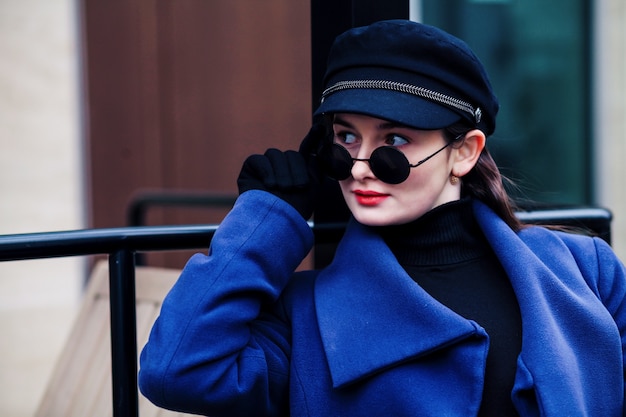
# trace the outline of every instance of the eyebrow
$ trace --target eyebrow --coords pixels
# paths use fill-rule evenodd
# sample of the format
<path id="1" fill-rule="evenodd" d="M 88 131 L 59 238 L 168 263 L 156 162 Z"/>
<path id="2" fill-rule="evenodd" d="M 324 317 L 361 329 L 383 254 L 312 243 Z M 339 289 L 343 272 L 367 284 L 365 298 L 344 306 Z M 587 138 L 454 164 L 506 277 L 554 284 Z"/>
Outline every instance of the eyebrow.
<path id="1" fill-rule="evenodd" d="M 344 119 L 338 116 L 335 116 L 333 120 L 333 124 L 337 124 L 345 127 L 352 128 L 353 128 L 353 125 Z"/>
<path id="2" fill-rule="evenodd" d="M 416 129 L 407 125 L 395 122 L 388 121 L 384 121 L 376 127 L 380 130 L 387 130 L 392 129 L 399 128 L 403 129 L 416 130 Z M 346 127 L 351 128 L 355 127 L 350 123 L 344 119 L 336 115 L 333 121 L 333 124 L 337 124 Z"/>

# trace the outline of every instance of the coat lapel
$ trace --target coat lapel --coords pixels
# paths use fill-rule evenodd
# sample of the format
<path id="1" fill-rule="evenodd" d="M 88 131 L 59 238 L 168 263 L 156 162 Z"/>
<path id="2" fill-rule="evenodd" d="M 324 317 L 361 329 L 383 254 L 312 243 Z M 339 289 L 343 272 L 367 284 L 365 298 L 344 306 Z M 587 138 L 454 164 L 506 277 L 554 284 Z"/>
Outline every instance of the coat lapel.
<path id="1" fill-rule="evenodd" d="M 337 254 L 332 264 L 319 274 L 315 288 L 316 307 L 320 333 L 335 388 L 351 383 L 387 368 L 447 346 L 476 334 L 485 335 L 484 330 L 471 321 L 464 319 L 435 300 L 417 285 L 405 272 L 382 239 L 370 229 L 352 220 L 337 250 Z"/>
<path id="2" fill-rule="evenodd" d="M 611 404 L 607 390 L 603 391 L 594 399 L 592 394 L 597 386 L 606 386 L 606 380 L 611 380 L 606 371 L 612 368 L 614 380 L 621 380 L 621 361 L 619 337 L 612 319 L 602 304 L 586 283 L 574 258 L 562 239 L 554 233 L 535 227 L 526 229 L 516 234 L 484 204 L 477 202 L 474 207 L 477 218 L 486 236 L 510 279 L 518 300 L 522 317 L 522 347 L 517 378 L 513 393 L 514 401 L 524 410 L 524 402 L 531 398 L 523 391 L 532 390 L 541 392 L 541 408 L 546 416 L 579 415 L 586 405 L 596 403 L 591 409 L 596 409 L 597 415 L 611 415 L 597 411 L 603 407 L 597 404 Z M 597 383 L 588 384 L 597 378 Z M 616 343 L 607 344 L 608 339 Z"/>

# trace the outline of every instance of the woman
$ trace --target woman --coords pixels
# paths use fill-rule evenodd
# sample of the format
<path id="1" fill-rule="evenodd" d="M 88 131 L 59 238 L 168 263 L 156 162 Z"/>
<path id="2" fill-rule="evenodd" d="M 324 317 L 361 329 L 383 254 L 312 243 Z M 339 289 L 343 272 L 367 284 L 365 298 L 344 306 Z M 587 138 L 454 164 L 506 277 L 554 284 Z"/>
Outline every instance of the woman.
<path id="1" fill-rule="evenodd" d="M 273 150 L 247 158 L 238 181 L 240 197 L 214 237 L 208 255 L 194 255 L 163 304 L 162 311 L 141 354 L 140 389 L 160 407 L 216 416 L 510 416 L 614 416 L 623 415 L 626 270 L 603 240 L 521 225 L 515 218 L 500 175 L 484 144 L 494 130 L 498 104 L 482 65 L 465 43 L 438 29 L 407 21 L 386 21 L 351 30 L 337 38 L 330 52 L 322 102 L 315 115 L 321 120 L 304 139 L 299 152 Z M 311 215 L 317 164 L 328 175 L 338 180 L 352 218 L 330 266 L 322 270 L 293 273 L 312 247 L 313 237 L 306 220 Z"/>

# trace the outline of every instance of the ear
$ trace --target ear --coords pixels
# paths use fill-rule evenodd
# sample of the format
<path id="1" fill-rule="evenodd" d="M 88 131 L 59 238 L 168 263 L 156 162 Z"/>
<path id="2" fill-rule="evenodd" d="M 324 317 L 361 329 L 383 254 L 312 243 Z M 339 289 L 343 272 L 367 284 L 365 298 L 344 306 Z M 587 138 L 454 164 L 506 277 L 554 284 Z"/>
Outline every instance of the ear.
<path id="1" fill-rule="evenodd" d="M 456 153 L 452 167 L 452 174 L 459 177 L 466 175 L 475 165 L 481 153 L 485 146 L 486 140 L 485 134 L 481 130 L 475 129 L 466 133 L 465 137 L 460 146 L 455 147 Z"/>

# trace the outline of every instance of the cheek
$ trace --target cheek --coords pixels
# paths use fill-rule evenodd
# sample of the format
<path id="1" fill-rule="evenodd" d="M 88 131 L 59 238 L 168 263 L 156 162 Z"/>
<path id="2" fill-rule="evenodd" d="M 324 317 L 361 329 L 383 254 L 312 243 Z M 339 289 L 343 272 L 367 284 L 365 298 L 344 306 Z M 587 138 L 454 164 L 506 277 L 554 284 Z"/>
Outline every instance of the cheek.
<path id="1" fill-rule="evenodd" d="M 402 183 L 398 185 L 398 189 L 408 194 L 413 194 L 426 191 L 434 186 L 434 183 L 437 176 L 432 174 L 434 173 L 424 165 L 414 168 L 412 168 L 409 177 Z"/>
<path id="2" fill-rule="evenodd" d="M 412 170 L 411 174 L 407 180 L 398 186 L 396 190 L 398 198 L 403 203 L 410 207 L 417 208 L 418 211 L 428 210 L 440 204 L 442 200 L 447 200 L 448 189 L 449 187 L 448 175 L 443 167 L 428 167 L 432 169 L 424 169 L 420 170 L 420 168 L 428 168 L 425 166 L 420 166 Z"/>

